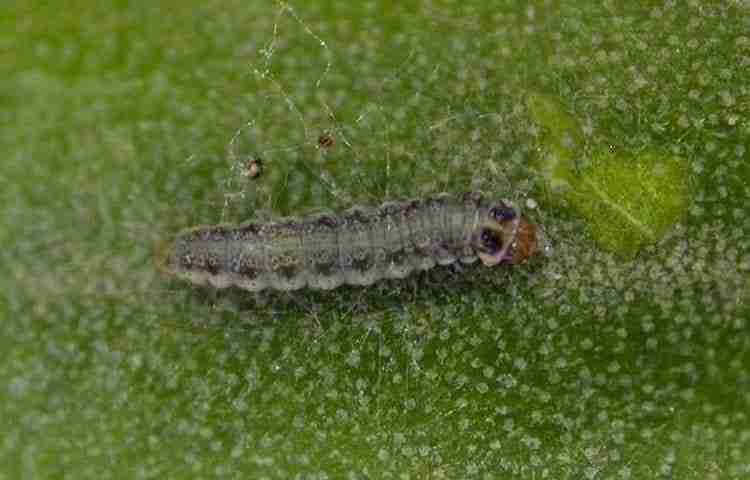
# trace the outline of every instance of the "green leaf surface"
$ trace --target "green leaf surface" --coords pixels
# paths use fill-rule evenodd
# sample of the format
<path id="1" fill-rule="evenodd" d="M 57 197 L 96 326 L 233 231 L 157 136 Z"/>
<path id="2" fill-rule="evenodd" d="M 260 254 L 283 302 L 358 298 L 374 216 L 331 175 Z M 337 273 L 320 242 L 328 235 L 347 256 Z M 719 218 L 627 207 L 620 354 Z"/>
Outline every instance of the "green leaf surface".
<path id="1" fill-rule="evenodd" d="M 42 1 L 8 2 L 0 16 L 0 272 L 0 479 L 215 478 L 745 479 L 750 473 L 750 350 L 748 280 L 750 269 L 749 70 L 748 9 L 742 2 L 461 1 L 449 2 L 102 1 L 76 0 L 64 4 Z M 403 282 L 258 298 L 241 291 L 213 292 L 161 276 L 155 267 L 157 252 L 183 228 L 430 195 L 472 189 L 515 200 L 544 232 L 551 249 L 524 266 L 434 271 Z M 556 156 L 543 176 L 569 187 L 537 196 L 539 145 Z M 241 173 L 245 160 L 259 156 L 265 173 L 253 182 Z M 603 245 L 618 252 L 641 251 L 633 259 L 610 253 Z"/>
<path id="2" fill-rule="evenodd" d="M 659 241 L 686 213 L 689 202 L 689 181 L 685 160 L 654 149 L 642 151 L 635 155 L 618 155 L 608 152 L 596 152 L 591 165 L 575 179 L 573 191 L 567 194 L 572 206 L 590 222 L 592 234 L 599 245 L 611 251 L 617 252 L 631 258 L 642 246 Z"/>

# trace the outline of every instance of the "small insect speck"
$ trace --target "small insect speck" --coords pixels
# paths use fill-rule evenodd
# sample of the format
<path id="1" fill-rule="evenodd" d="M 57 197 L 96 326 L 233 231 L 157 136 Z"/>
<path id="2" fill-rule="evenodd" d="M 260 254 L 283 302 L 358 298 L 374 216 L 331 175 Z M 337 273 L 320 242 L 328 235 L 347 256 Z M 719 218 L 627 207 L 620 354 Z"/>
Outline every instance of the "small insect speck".
<path id="1" fill-rule="evenodd" d="M 318 143 L 319 147 L 327 149 L 328 148 L 332 147 L 334 145 L 335 141 L 333 137 L 330 133 L 326 132 L 325 132 L 318 137 Z"/>
<path id="2" fill-rule="evenodd" d="M 240 172 L 242 176 L 247 178 L 254 179 L 259 178 L 263 171 L 263 163 L 261 159 L 257 157 L 253 157 L 244 161 Z"/>

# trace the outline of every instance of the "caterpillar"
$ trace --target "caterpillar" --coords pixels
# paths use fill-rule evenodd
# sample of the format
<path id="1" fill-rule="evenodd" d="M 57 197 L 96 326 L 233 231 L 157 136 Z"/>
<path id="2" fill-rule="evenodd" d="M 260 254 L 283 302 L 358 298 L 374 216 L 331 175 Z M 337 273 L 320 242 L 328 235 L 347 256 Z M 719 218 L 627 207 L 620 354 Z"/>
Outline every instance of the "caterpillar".
<path id="1" fill-rule="evenodd" d="M 382 203 L 379 207 L 356 206 L 339 214 L 323 213 L 302 218 L 283 218 L 267 223 L 253 222 L 198 226 L 180 233 L 166 254 L 166 271 L 193 284 L 224 288 L 234 286 L 251 291 L 259 291 L 267 288 L 286 291 L 307 288 L 329 290 L 345 284 L 365 286 L 384 278 L 401 279 L 414 272 L 456 262 L 473 263 L 479 260 L 486 266 L 522 263 L 540 250 L 537 228 L 510 201 L 489 199 L 476 191 L 457 195 L 444 193 L 430 198 Z"/>

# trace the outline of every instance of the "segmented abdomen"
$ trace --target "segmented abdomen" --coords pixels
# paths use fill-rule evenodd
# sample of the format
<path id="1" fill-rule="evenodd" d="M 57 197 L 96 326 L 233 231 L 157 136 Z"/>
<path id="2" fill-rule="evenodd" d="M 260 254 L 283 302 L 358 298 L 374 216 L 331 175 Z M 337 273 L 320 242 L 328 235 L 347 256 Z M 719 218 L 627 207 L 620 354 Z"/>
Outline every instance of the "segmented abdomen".
<path id="1" fill-rule="evenodd" d="M 168 260 L 168 270 L 197 284 L 208 284 L 221 288 L 233 285 L 252 291 L 268 288 L 291 290 L 302 288 L 331 289 L 343 284 L 368 285 L 382 278 L 402 278 L 414 271 L 428 269 L 438 264 L 449 264 L 459 259 L 468 263 L 476 259 L 470 245 L 470 239 L 483 205 L 481 196 L 474 192 L 455 197 L 445 194 L 429 199 L 386 203 L 377 208 L 355 207 L 339 215 L 325 214 L 299 219 L 285 219 L 265 224 L 255 223 L 198 227 L 184 233 L 177 238 Z"/>

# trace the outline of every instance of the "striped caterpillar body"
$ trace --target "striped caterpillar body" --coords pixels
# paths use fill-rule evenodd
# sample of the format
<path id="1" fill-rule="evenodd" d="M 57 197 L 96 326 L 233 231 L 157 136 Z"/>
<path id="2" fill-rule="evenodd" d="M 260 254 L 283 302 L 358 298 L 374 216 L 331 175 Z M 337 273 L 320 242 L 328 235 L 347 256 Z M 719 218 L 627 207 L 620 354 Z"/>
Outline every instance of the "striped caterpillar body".
<path id="1" fill-rule="evenodd" d="M 538 251 L 536 228 L 507 201 L 485 199 L 480 193 L 470 192 L 460 195 L 441 194 L 427 199 L 385 203 L 376 208 L 354 207 L 340 214 L 320 214 L 300 219 L 284 218 L 270 223 L 245 223 L 237 225 L 199 226 L 181 233 L 174 242 L 166 260 L 166 271 L 195 284 L 224 288 L 233 286 L 252 291 L 267 289 L 294 290 L 306 287 L 316 289 L 333 289 L 343 284 L 369 285 L 382 278 L 404 278 L 413 272 L 455 262 L 472 263 L 479 259 L 488 267 L 502 262 L 520 263 Z"/>

